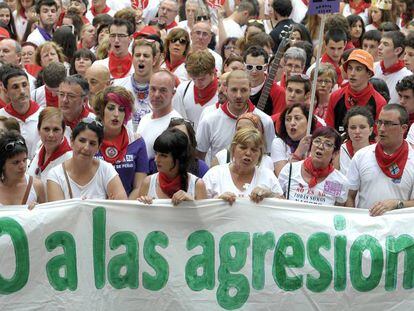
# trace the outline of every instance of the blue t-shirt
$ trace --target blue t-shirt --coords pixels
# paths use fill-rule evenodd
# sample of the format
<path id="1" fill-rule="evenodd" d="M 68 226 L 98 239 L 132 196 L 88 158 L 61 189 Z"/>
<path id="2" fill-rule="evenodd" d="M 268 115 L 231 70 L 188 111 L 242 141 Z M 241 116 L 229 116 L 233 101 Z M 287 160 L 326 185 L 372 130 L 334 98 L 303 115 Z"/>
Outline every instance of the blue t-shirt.
<path id="1" fill-rule="evenodd" d="M 149 173 L 148 159 L 145 142 L 143 138 L 141 137 L 128 145 L 126 154 L 123 161 L 116 162 L 114 165 L 115 170 L 117 171 L 128 196 L 132 192 L 134 184 L 135 173 Z M 96 155 L 97 158 L 104 160 L 104 159 L 100 151 Z"/>

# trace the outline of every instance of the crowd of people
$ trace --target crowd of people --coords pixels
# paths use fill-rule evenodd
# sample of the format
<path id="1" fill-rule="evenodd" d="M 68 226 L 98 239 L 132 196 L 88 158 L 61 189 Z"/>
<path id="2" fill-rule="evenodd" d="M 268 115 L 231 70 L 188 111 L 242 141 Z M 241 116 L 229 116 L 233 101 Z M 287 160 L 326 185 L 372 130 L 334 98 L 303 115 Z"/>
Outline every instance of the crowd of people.
<path id="1" fill-rule="evenodd" d="M 243 196 L 257 203 L 266 198 L 277 198 L 318 205 L 336 205 L 368 209 L 373 217 L 391 210 L 414 206 L 414 6 L 414 0 L 345 0 L 340 3 L 340 12 L 327 15 L 322 38 L 318 37 L 322 15 L 309 15 L 308 0 L 92 0 L 3 0 L 0 8 L 0 205 L 27 205 L 31 208 L 40 203 L 74 198 L 132 200 L 150 204 L 156 199 L 170 199 L 174 206 L 186 201 L 216 198 L 232 203 Z M 318 50 L 323 50 L 317 67 Z M 316 88 L 311 90 L 315 78 Z"/>

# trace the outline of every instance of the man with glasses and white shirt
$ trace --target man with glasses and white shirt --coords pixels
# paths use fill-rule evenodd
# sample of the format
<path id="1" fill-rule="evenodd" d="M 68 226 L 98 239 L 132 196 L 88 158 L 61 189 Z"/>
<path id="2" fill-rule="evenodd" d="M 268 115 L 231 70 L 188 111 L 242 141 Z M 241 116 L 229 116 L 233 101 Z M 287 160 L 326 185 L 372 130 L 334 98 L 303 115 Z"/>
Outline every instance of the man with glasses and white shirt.
<path id="1" fill-rule="evenodd" d="M 375 216 L 379 216 L 390 210 L 414 206 L 414 193 L 413 189 L 414 179 L 414 151 L 404 139 L 404 135 L 408 128 L 408 114 L 406 110 L 402 105 L 396 104 L 388 104 L 382 108 L 378 120 L 376 121 L 378 133 L 378 143 L 366 147 L 356 152 L 351 162 L 347 175 L 350 185 L 350 189 L 346 206 L 369 209 L 370 215 Z M 355 199 L 358 193 L 358 200 L 357 205 Z"/>
<path id="2" fill-rule="evenodd" d="M 177 22 L 175 20 L 178 14 L 178 10 L 179 6 L 177 2 L 174 0 L 162 0 L 158 9 L 158 15 L 159 23 L 165 25 L 165 29 L 168 31 L 177 26 Z"/>
<path id="3" fill-rule="evenodd" d="M 257 105 L 261 96 L 266 79 L 267 73 L 268 54 L 261 46 L 252 46 L 246 50 L 243 55 L 243 59 L 245 63 L 246 70 L 249 75 L 251 83 L 251 89 L 250 100 L 257 108 Z M 275 83 L 272 83 L 269 95 L 263 110 L 269 116 L 283 111 L 286 105 L 285 98 L 285 92 L 282 87 L 281 87 Z"/>

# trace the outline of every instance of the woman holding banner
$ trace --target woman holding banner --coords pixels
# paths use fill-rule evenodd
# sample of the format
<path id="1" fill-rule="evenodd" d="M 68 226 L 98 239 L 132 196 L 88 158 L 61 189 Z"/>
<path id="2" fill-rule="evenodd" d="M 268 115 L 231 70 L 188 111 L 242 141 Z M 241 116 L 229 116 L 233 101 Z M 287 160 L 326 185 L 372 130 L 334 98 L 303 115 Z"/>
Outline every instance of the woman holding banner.
<path id="1" fill-rule="evenodd" d="M 344 205 L 347 199 L 348 193 L 348 180 L 344 175 L 334 168 L 332 161 L 334 157 L 339 151 L 341 144 L 341 138 L 338 132 L 332 128 L 328 127 L 322 127 L 315 130 L 312 137 L 310 156 L 303 161 L 286 164 L 281 171 L 279 175 L 279 181 L 287 199 L 299 202 L 310 203 L 318 205 Z"/>
<path id="2" fill-rule="evenodd" d="M 184 201 L 190 201 L 203 199 L 207 199 L 206 189 L 203 180 L 188 172 L 188 168 L 190 157 L 190 153 L 189 140 L 185 133 L 178 129 L 168 129 L 161 134 L 154 142 L 155 160 L 158 172 L 145 178 L 140 189 L 138 200 L 143 203 L 148 204 L 152 204 L 153 199 L 166 199 L 170 198 L 173 204 L 176 205 Z"/>
<path id="3" fill-rule="evenodd" d="M 206 174 L 203 178 L 207 188 L 209 198 L 217 198 L 225 200 L 231 204 L 235 201 L 237 197 L 250 197 L 251 200 L 258 203 L 265 198 L 282 197 L 282 192 L 279 183 L 272 170 L 267 168 L 258 166 L 263 156 L 264 144 L 263 135 L 255 128 L 248 127 L 237 130 L 230 147 L 231 162 L 213 167 Z"/>

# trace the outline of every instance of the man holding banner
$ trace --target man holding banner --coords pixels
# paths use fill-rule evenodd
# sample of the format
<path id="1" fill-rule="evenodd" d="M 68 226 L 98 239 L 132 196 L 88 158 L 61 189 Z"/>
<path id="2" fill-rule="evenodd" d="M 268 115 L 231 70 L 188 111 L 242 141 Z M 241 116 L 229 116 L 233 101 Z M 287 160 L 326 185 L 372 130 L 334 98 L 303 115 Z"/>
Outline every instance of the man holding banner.
<path id="1" fill-rule="evenodd" d="M 378 139 L 378 143 L 369 146 L 362 149 L 355 154 L 353 158 L 347 175 L 350 185 L 350 189 L 346 206 L 370 209 L 371 216 L 379 216 L 390 210 L 399 209 L 410 206 L 414 206 L 414 193 L 412 185 L 414 184 L 414 151 L 404 139 L 404 135 L 408 128 L 408 114 L 405 108 L 398 104 L 390 104 L 383 107 L 381 112 L 377 121 Z M 358 192 L 358 204 L 355 204 L 355 199 Z M 379 193 L 382 201 L 378 201 L 379 197 Z"/>

